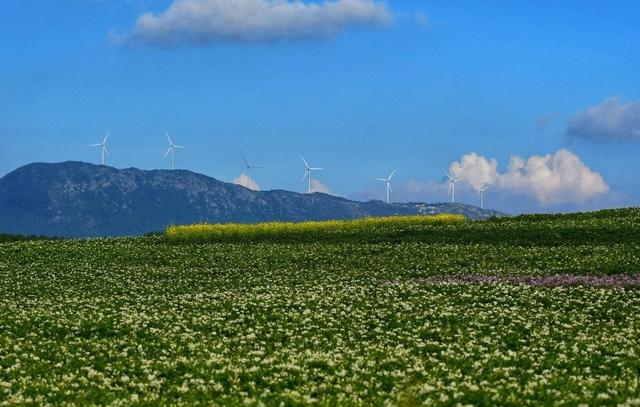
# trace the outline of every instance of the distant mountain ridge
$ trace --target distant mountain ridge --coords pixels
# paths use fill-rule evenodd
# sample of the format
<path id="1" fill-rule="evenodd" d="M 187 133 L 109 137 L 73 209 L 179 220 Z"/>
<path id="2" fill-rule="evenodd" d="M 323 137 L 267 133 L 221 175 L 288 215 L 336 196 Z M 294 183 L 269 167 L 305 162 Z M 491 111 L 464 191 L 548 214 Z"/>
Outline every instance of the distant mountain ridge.
<path id="1" fill-rule="evenodd" d="M 450 213 L 461 213 L 474 220 L 505 215 L 499 212 L 462 204 L 386 203 L 379 201 L 360 202 L 321 193 L 303 194 L 281 190 L 255 191 L 186 170 L 141 170 L 134 168 L 120 169 L 99 165 L 71 161 L 60 163 L 34 163 L 19 168 L 0 179 L 0 233 L 28 234 L 73 237 L 118 236 L 137 235 L 160 230 L 171 224 L 188 224 L 200 222 L 243 222 L 325 220 L 332 219 L 349 219 L 373 216 Z"/>

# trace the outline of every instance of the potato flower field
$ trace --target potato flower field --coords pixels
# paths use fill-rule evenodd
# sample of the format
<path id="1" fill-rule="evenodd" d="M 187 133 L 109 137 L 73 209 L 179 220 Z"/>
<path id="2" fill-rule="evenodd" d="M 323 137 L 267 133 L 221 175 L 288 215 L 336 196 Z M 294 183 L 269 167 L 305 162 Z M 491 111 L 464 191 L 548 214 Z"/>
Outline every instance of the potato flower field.
<path id="1" fill-rule="evenodd" d="M 400 218 L 351 224 L 289 226 L 258 232 L 250 227 L 229 226 L 231 234 L 211 232 L 216 226 L 201 226 L 193 237 L 188 228 L 162 235 L 136 238 L 0 242 L 0 405 L 308 405 L 603 405 L 640 406 L 640 209 L 625 209 L 573 215 L 534 215 L 474 222 L 457 218 L 409 221 Z"/>

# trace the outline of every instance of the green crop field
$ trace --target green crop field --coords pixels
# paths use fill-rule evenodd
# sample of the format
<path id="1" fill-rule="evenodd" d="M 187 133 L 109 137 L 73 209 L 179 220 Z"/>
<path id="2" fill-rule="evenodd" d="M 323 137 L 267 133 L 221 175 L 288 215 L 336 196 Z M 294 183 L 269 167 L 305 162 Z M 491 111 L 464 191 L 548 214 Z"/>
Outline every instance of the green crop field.
<path id="1" fill-rule="evenodd" d="M 0 404 L 128 404 L 299 405 L 317 403 L 324 405 L 640 405 L 640 209 L 626 209 L 586 214 L 518 217 L 477 222 L 454 219 L 440 222 L 372 221 L 346 227 L 281 227 L 263 233 L 241 228 L 226 234 L 171 235 L 137 238 L 0 242 Z"/>

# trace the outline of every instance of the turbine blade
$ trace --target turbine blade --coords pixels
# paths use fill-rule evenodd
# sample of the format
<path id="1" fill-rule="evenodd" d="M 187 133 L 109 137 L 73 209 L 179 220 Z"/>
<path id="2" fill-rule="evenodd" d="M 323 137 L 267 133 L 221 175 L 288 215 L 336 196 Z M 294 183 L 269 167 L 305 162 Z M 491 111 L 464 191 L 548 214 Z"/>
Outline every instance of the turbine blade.
<path id="1" fill-rule="evenodd" d="M 387 182 L 387 186 L 390 192 L 393 192 L 392 187 L 390 182 Z"/>
<path id="2" fill-rule="evenodd" d="M 169 135 L 165 130 L 165 134 L 168 141 L 171 146 L 173 146 L 173 143 L 169 136 Z"/>
<path id="3" fill-rule="evenodd" d="M 173 149 L 174 148 L 182 149 L 186 147 L 178 145 L 177 145 L 173 145 Z"/>
<path id="4" fill-rule="evenodd" d="M 306 170 L 304 174 L 301 181 L 304 181 L 307 177 L 309 173 L 309 170 Z"/>
<path id="5" fill-rule="evenodd" d="M 449 180 L 453 180 L 453 178 L 449 173 L 448 171 L 444 171 L 444 172 L 449 179 Z"/>
<path id="6" fill-rule="evenodd" d="M 254 168 L 252 167 L 251 167 L 247 159 L 246 158 L 246 157 L 242 150 L 241 149 L 241 154 L 244 161 L 246 167 L 249 168 Z"/>
<path id="7" fill-rule="evenodd" d="M 310 167 L 307 162 L 301 154 L 300 156 L 304 163 L 307 169 L 311 168 Z"/>
<path id="8" fill-rule="evenodd" d="M 89 145 L 89 147 L 93 147 L 102 146 L 102 144 L 93 144 Z"/>
<path id="9" fill-rule="evenodd" d="M 172 147 L 170 147 L 166 152 L 164 156 L 165 159 L 172 150 Z"/>
<path id="10" fill-rule="evenodd" d="M 109 133 L 107 133 L 104 139 L 102 144 L 106 144 L 107 141 L 109 136 Z"/>
<path id="11" fill-rule="evenodd" d="M 392 180 L 391 179 L 395 173 L 396 172 L 395 168 L 391 173 L 388 178 L 388 180 Z"/>
<path id="12" fill-rule="evenodd" d="M 448 192 L 448 194 L 450 194 L 453 186 L 455 184 L 452 182 L 450 182 Z"/>
<path id="13" fill-rule="evenodd" d="M 374 180 L 387 182 L 388 180 L 384 178 L 375 178 Z"/>
<path id="14" fill-rule="evenodd" d="M 102 147 L 104 151 L 106 154 L 106 155 L 110 155 L 109 151 L 106 146 L 104 146 Z"/>

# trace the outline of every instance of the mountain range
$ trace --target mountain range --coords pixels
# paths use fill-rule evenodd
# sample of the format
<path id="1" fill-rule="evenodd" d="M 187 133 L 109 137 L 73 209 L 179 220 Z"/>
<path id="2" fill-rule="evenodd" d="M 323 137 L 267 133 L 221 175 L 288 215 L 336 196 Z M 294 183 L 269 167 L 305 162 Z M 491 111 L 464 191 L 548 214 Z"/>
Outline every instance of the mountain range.
<path id="1" fill-rule="evenodd" d="M 473 220 L 505 215 L 492 210 L 484 210 L 470 205 L 443 203 L 385 203 L 377 200 L 361 202 L 321 193 L 303 194 L 282 190 L 254 191 L 239 185 L 223 182 L 211 177 L 185 170 L 141 170 L 134 168 L 118 169 L 107 166 L 70 161 L 61 163 L 34 163 L 19 168 L 0 179 L 0 233 L 45 235 L 50 236 L 77 237 L 127 236 L 159 231 L 172 224 L 209 223 L 324 220 L 333 219 L 349 219 L 373 216 L 449 213 L 462 213 Z"/>

